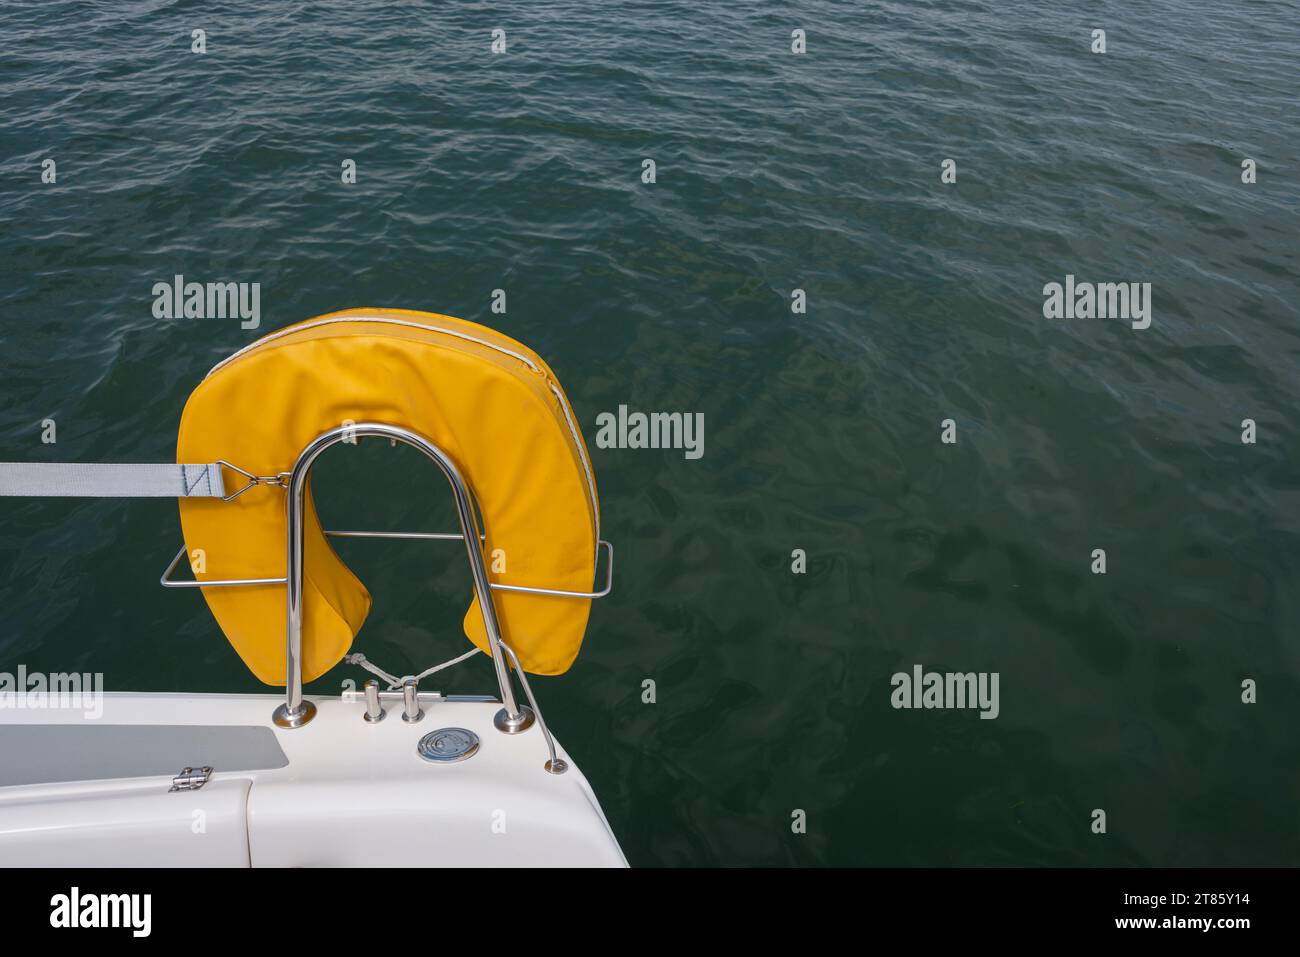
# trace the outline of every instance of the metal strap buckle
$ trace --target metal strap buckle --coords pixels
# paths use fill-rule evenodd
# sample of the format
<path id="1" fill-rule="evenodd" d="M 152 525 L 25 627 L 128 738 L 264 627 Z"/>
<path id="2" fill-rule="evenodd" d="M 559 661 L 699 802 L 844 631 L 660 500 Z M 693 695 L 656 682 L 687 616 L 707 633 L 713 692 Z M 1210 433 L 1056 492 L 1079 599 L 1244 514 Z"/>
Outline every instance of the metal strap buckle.
<path id="1" fill-rule="evenodd" d="M 271 476 L 257 476 L 241 468 L 226 460 L 218 459 L 216 464 L 230 469 L 246 477 L 249 481 L 236 491 L 223 497 L 223 501 L 228 502 L 238 497 L 255 486 L 262 486 L 282 488 L 288 488 L 289 472 L 281 472 Z"/>

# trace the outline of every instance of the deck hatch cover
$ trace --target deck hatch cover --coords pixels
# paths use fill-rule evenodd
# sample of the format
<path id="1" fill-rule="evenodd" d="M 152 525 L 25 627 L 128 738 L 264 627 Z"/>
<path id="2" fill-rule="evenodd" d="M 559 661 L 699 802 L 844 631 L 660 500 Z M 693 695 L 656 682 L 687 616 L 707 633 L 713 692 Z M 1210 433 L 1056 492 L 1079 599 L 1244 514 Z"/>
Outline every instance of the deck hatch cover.
<path id="1" fill-rule="evenodd" d="M 266 727 L 215 725 L 125 725 L 69 724 L 48 725 L 0 724 L 0 787 L 156 776 L 175 777 L 178 768 L 212 766 L 224 772 L 266 770 L 285 767 L 289 763 L 272 730 Z"/>

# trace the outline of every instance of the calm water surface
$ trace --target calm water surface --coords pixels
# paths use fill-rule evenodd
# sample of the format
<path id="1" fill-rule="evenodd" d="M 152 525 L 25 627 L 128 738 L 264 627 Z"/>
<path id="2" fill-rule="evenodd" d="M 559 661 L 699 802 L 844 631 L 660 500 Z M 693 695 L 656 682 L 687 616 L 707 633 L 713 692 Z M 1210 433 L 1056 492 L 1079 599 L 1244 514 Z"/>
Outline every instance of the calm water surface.
<path id="1" fill-rule="evenodd" d="M 564 382 L 593 452 L 607 534 L 619 549 L 616 592 L 596 606 L 584 653 L 567 677 L 535 680 L 548 720 L 585 771 L 633 864 L 1293 864 L 1300 860 L 1300 598 L 1300 375 L 1296 60 L 1300 15 L 1296 2 L 1055 2 L 386 4 L 353 2 L 223 6 L 187 2 L 5 3 L 0 26 L 0 458 L 51 461 L 167 461 L 185 397 L 213 363 L 262 333 L 321 313 L 364 304 L 426 309 L 490 323 L 539 350 Z M 156 586 L 180 536 L 173 502 L 6 501 L 0 523 L 0 668 L 102 671 L 111 690 L 258 691 L 197 596 Z M 392 671 L 414 671 L 459 652 L 469 576 L 454 548 L 349 541 L 340 547 L 377 598 L 356 647 Z M 439 529 L 454 520 L 442 488 L 412 454 L 366 447 L 327 454 L 317 482 L 321 513 L 335 526 Z M 1001 715 L 893 710 L 889 677 L 914 666 L 1000 673 Z M 174 276 L 262 283 L 262 326 L 153 318 L 151 286 Z M 1153 283 L 1153 326 L 1042 319 L 1042 286 L 1065 278 Z M 596 415 L 618 408 L 704 412 L 706 455 L 594 448 Z M 441 691 L 492 690 L 491 665 L 481 657 L 448 677 Z M 327 693 L 361 672 L 343 665 L 309 689 Z M 1090 834 L 1091 809 L 1107 809 L 1109 834 Z M 508 290 L 508 314 L 490 315 L 492 289 Z M 1259 183 L 1241 184 L 1241 158 L 1258 161 Z M 507 55 L 488 53 L 494 27 L 507 30 Z M 792 548 L 807 550 L 808 574 L 790 574 Z M 789 53 L 793 28 L 808 31 L 808 54 Z M 207 55 L 188 52 L 193 28 L 207 30 Z M 959 443 L 939 444 L 942 419 L 956 420 Z M 1245 677 L 1258 681 L 1258 705 L 1239 702 Z M 39 183 L 44 158 L 57 159 L 58 184 Z M 791 314 L 794 287 L 808 291 L 808 315 Z M 1108 574 L 1089 573 L 1095 547 L 1107 549 Z M 1107 54 L 1089 53 L 1092 29 L 1107 30 Z M 658 183 L 640 183 L 642 158 L 657 160 Z M 339 183 L 344 158 L 357 160 L 357 185 Z M 40 444 L 44 418 L 57 420 L 58 444 Z M 1258 445 L 1240 443 L 1246 417 L 1258 421 Z M 958 183 L 940 183 L 941 161 L 957 160 Z M 791 834 L 791 810 L 807 812 L 808 834 Z M 657 705 L 640 702 L 644 679 L 657 682 Z"/>

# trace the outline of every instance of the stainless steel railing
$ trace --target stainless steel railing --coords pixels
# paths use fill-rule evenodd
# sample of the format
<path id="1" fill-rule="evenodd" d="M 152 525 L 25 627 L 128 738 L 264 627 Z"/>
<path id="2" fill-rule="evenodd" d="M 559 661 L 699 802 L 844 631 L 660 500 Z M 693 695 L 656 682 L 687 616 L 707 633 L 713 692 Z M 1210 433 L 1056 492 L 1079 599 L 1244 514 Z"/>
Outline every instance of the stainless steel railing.
<path id="1" fill-rule="evenodd" d="M 503 641 L 491 591 L 498 590 L 583 599 L 602 598 L 612 590 L 613 547 L 602 539 L 597 546 L 608 554 L 605 586 L 599 591 L 581 592 L 489 582 L 481 547 L 482 537 L 468 484 L 451 458 L 431 441 L 411 430 L 383 423 L 369 422 L 338 427 L 319 435 L 301 451 L 291 471 L 264 481 L 254 478 L 244 490 L 258 484 L 284 488 L 287 492 L 286 577 L 203 581 L 179 580 L 170 577 L 186 551 L 183 545 L 159 579 L 164 587 L 202 588 L 284 584 L 286 588 L 286 701 L 275 709 L 272 721 L 281 728 L 299 728 L 314 718 L 316 707 L 303 696 L 301 653 L 303 613 L 304 517 L 306 483 L 312 465 L 325 449 L 352 437 L 382 437 L 416 448 L 437 465 L 452 487 L 461 533 L 337 531 L 325 533 L 334 537 L 464 540 L 476 594 L 490 647 L 503 705 L 494 722 L 501 732 L 513 734 L 527 729 L 537 719 L 545 731 L 521 668 L 520 679 L 533 707 L 517 705 L 510 681 L 507 657 L 518 667 L 518 659 Z"/>

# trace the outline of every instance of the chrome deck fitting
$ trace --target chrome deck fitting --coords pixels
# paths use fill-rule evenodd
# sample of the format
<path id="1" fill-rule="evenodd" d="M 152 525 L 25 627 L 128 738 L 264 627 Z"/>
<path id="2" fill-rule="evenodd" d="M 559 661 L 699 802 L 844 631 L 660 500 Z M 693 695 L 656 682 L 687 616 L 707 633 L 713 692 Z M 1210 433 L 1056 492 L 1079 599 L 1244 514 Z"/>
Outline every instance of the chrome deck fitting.
<path id="1" fill-rule="evenodd" d="M 418 695 L 418 682 L 412 678 L 408 678 L 403 683 L 403 693 L 404 709 L 402 717 L 405 722 L 414 723 L 423 719 L 424 713 L 419 704 Z"/>
<path id="2" fill-rule="evenodd" d="M 422 737 L 417 746 L 417 752 L 424 760 L 435 763 L 452 763 L 467 759 L 479 751 L 480 740 L 474 732 L 464 728 L 450 727 L 436 730 Z"/>
<path id="3" fill-rule="evenodd" d="M 366 710 L 363 716 L 364 720 L 370 723 L 376 723 L 383 720 L 386 716 L 386 712 L 381 705 L 380 701 L 378 681 L 371 679 L 365 682 L 364 686 L 366 706 Z"/>

